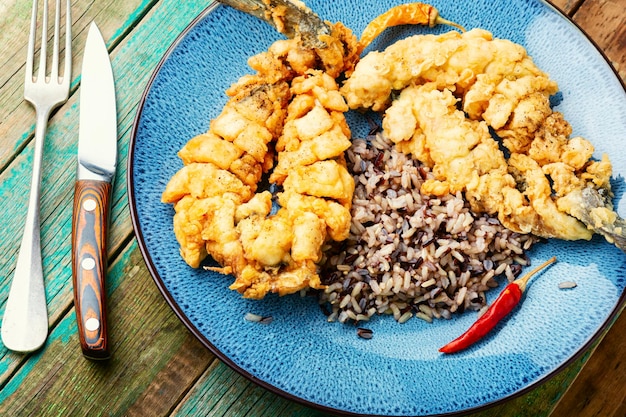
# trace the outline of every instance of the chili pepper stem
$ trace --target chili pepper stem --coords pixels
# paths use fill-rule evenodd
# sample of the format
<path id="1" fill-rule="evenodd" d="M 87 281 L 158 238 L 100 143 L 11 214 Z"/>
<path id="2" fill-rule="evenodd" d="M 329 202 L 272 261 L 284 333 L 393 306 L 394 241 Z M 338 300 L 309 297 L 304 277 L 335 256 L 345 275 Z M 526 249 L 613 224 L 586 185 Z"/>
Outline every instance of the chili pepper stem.
<path id="1" fill-rule="evenodd" d="M 524 292 L 530 279 L 537 273 L 543 269 L 556 261 L 556 257 L 552 257 L 543 263 L 532 270 L 521 278 L 513 281 L 520 289 L 522 293 Z"/>
<path id="2" fill-rule="evenodd" d="M 442 18 L 441 16 L 437 16 L 435 20 L 435 25 L 438 24 L 442 24 L 454 27 L 458 29 L 462 32 L 466 32 L 466 29 L 462 26 L 452 21 Z"/>

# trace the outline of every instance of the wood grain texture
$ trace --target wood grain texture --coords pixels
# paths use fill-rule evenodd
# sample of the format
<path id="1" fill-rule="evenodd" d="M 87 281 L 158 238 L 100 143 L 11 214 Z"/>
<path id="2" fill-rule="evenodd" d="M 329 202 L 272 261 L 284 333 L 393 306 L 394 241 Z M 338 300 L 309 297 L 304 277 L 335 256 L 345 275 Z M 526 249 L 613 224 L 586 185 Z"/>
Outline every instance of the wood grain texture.
<path id="1" fill-rule="evenodd" d="M 80 344 L 85 357 L 98 360 L 108 359 L 110 355 L 109 347 L 106 294 L 106 279 L 108 259 L 107 247 L 108 237 L 111 185 L 107 182 L 90 180 L 81 180 L 76 182 L 75 187 L 72 224 L 72 267 L 74 302 L 75 306 Z"/>
<path id="2" fill-rule="evenodd" d="M 9 352 L 0 344 L 0 415 L 75 416 L 97 415 L 126 416 L 204 416 L 315 417 L 328 415 L 283 398 L 251 382 L 218 360 L 195 339 L 174 314 L 154 285 L 134 240 L 129 216 L 125 176 L 131 127 L 142 92 L 157 63 L 178 34 L 210 2 L 181 2 L 177 0 L 106 0 L 99 2 L 82 2 L 73 0 L 73 46 L 74 66 L 72 96 L 51 120 L 44 152 L 42 191 L 42 240 L 51 334 L 45 348 L 33 355 L 20 355 Z M 76 161 L 79 104 L 77 94 L 81 58 L 89 24 L 95 19 L 109 45 L 118 94 L 119 169 L 113 187 L 107 291 L 112 359 L 105 364 L 86 361 L 80 353 L 75 314 L 72 303 L 70 232 Z M 0 313 L 4 307 L 17 254 L 27 199 L 33 149 L 34 112 L 23 100 L 23 74 L 31 0 L 5 0 L 0 3 L 0 50 L 4 59 L 0 65 L 0 196 L 7 211 L 0 224 Z M 548 416 L 560 398 L 552 417 L 604 415 L 611 417 L 626 415 L 624 400 L 624 375 L 626 318 L 623 313 L 601 343 L 538 388 L 522 396 L 477 414 L 472 417 L 519 416 Z M 554 0 L 555 4 L 569 14 L 604 48 L 612 61 L 624 69 L 624 11 L 619 0 Z M 577 374 L 578 378 L 567 394 L 562 395 Z"/>
<path id="3" fill-rule="evenodd" d="M 30 356 L 25 363 L 0 391 L 0 416 L 32 415 L 36 416 L 137 415 L 147 416 L 168 415 L 171 404 L 176 404 L 214 359 L 187 331 L 166 303 L 149 276 L 134 240 L 122 253 L 109 271 L 108 297 L 112 308 L 109 315 L 112 358 L 106 362 L 86 361 L 80 353 L 74 310 L 70 310 L 60 321 L 52 332 L 46 346 L 40 354 Z"/>
<path id="4" fill-rule="evenodd" d="M 104 2 L 88 3 L 80 2 L 73 6 L 73 49 L 74 61 L 79 63 L 89 24 L 96 18 L 105 39 L 116 47 L 111 53 L 113 69 L 117 84 L 115 89 L 126 92 L 118 95 L 118 166 L 126 167 L 130 132 L 139 98 L 155 66 L 175 38 L 206 5 L 194 2 L 190 4 L 169 0 L 159 2 L 134 0 L 126 2 L 111 0 Z M 77 94 L 73 94 L 50 121 L 44 151 L 41 205 L 43 264 L 50 324 L 54 326 L 72 305 L 71 262 L 70 242 L 72 205 L 75 177 L 79 111 Z M 2 120 L 2 125 L 23 129 L 24 143 L 17 147 L 7 166 L 0 173 L 0 196 L 12 215 L 3 217 L 0 229 L 1 255 L 0 260 L 0 311 L 4 310 L 9 288 L 9 281 L 13 273 L 26 211 L 33 151 L 32 132 L 34 125 L 34 114 L 26 107 L 18 124 L 15 111 Z M 109 255 L 119 252 L 132 234 L 126 191 L 125 168 L 117 171 L 114 183 L 109 240 Z M 0 386 L 25 363 L 26 357 L 8 351 L 1 345 L 0 354 Z M 31 1 L 21 0 L 23 10 L 30 17 Z M 22 92 L 23 72 L 12 78 Z M 8 16 L 0 14 L 0 28 L 14 23 L 5 20 Z M 16 137 L 0 136 L 3 147 Z M 22 96 L 19 103 L 14 103 L 17 112 L 25 104 Z M 74 69 L 74 78 L 79 76 L 79 70 Z M 19 53 L 20 61 L 25 58 L 25 53 Z M 8 90 L 3 85 L 1 97 Z M 5 44 L 0 43 L 0 50 L 4 51 Z"/>
<path id="5" fill-rule="evenodd" d="M 582 371 L 560 401 L 552 414 L 553 417 L 568 417 L 572 416 L 583 417 L 601 416 L 606 417 L 622 417 L 626 415 L 626 337 L 626 314 L 622 313 L 584 367 Z"/>
<path id="6" fill-rule="evenodd" d="M 4 93 L 0 96 L 0 169 L 6 168 L 20 150 L 29 144 L 34 133 L 34 112 L 29 104 L 23 100 L 24 67 L 27 54 L 28 32 L 32 1 L 16 0 L 3 0 L 0 5 L 0 54 L 3 58 L 0 64 L 0 84 Z M 76 92 L 80 73 L 80 68 L 88 27 L 92 20 L 96 20 L 108 45 L 114 45 L 120 42 L 139 19 L 152 8 L 154 1 L 138 0 L 119 1 L 113 0 L 94 2 L 72 1 L 72 66 L 73 64 L 71 95 Z M 73 106 L 68 102 L 53 114 L 59 115 L 52 118 L 52 124 Z M 47 36 L 52 37 L 52 30 Z"/>
<path id="7" fill-rule="evenodd" d="M 174 410 L 173 415 L 178 416 L 205 416 L 220 417 L 224 416 L 233 417 L 240 417 L 252 415 L 259 415 L 256 410 L 263 410 L 263 415 L 272 416 L 325 416 L 329 414 L 312 409 L 285 399 L 269 392 L 248 380 L 221 362 L 215 361 L 189 393 L 185 400 Z"/>
<path id="8" fill-rule="evenodd" d="M 1 90 L 2 109 L 8 111 L 0 121 L 0 148 L 10 153 L 0 161 L 0 196 L 3 200 L 3 206 L 12 214 L 3 217 L 0 226 L 1 255 L 0 262 L 0 310 L 3 310 L 8 293 L 8 281 L 13 274 L 26 211 L 33 152 L 34 112 L 23 98 L 23 66 L 25 61 L 30 13 L 32 2 L 23 0 L 6 9 L 7 13 L 0 13 L 0 28 L 7 28 L 6 32 L 0 30 L 0 49 L 3 57 L 13 56 L 12 64 L 19 63 L 18 68 L 10 72 L 0 71 L 8 76 Z M 70 247 L 72 200 L 75 179 L 78 125 L 78 99 L 74 86 L 69 100 L 57 111 L 48 124 L 48 132 L 44 145 L 44 154 L 42 166 L 41 207 L 42 230 L 41 237 L 44 274 L 50 323 L 54 325 L 69 308 L 72 298 Z M 127 15 L 109 16 L 102 20 L 107 22 L 101 26 L 107 37 L 116 38 L 111 34 L 124 27 L 133 28 L 136 22 L 127 18 L 141 14 L 134 12 L 145 6 L 138 0 L 133 0 L 115 5 L 115 1 L 98 2 L 91 4 L 77 1 L 73 8 L 73 42 L 74 80 L 78 80 L 82 51 L 87 33 L 86 29 L 93 18 L 108 7 L 116 7 Z M 131 228 L 126 210 L 125 189 L 119 186 L 124 183 L 124 173 L 114 190 L 112 222 L 114 226 L 110 235 L 111 251 L 115 251 L 129 236 Z M 24 357 L 1 349 L 0 354 L 0 386 L 6 377 L 24 362 Z M 117 227 L 118 223 L 127 225 L 123 230 Z"/>
<path id="9" fill-rule="evenodd" d="M 577 9 L 584 0 L 549 0 L 552 4 L 566 15 L 571 16 L 573 12 Z"/>
<path id="10" fill-rule="evenodd" d="M 622 81 L 626 82 L 626 14 L 624 11 L 626 7 L 624 0 L 588 0 L 583 3 L 574 16 L 574 20 L 594 41 L 606 55 L 617 71 Z"/>

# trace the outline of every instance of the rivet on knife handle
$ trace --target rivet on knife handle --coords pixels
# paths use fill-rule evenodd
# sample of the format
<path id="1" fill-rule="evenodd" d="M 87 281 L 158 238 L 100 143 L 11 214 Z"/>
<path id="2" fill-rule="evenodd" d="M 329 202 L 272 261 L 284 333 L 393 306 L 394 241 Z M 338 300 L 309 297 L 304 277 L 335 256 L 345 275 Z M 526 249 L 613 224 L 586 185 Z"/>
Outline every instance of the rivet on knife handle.
<path id="1" fill-rule="evenodd" d="M 74 295 L 76 316 L 81 347 L 84 356 L 90 359 L 107 359 L 110 355 L 109 350 L 106 305 L 106 289 L 105 282 L 107 267 L 107 236 L 109 221 L 108 217 L 111 191 L 111 183 L 102 181 L 90 180 L 80 180 L 76 182 L 72 226 L 72 262 L 74 286 Z"/>

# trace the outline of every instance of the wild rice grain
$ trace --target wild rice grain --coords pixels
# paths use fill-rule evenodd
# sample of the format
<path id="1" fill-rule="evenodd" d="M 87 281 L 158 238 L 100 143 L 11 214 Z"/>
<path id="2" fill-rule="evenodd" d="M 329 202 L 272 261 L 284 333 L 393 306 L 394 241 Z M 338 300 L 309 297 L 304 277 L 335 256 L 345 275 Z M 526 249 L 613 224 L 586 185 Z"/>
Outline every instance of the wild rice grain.
<path id="1" fill-rule="evenodd" d="M 416 313 L 415 317 L 419 318 L 429 323 L 431 323 L 433 318 L 423 313 L 419 312 L 417 313 Z"/>
<path id="2" fill-rule="evenodd" d="M 246 313 L 244 317 L 244 318 L 246 321 L 255 322 L 259 322 L 261 321 L 263 317 L 262 316 L 251 313 Z"/>
<path id="3" fill-rule="evenodd" d="M 250 313 L 246 313 L 244 317 L 245 320 L 251 322 L 256 322 L 262 324 L 269 324 L 273 321 L 273 317 L 271 316 L 261 316 L 256 314 Z"/>
<path id="4" fill-rule="evenodd" d="M 398 320 L 398 323 L 404 323 L 413 317 L 413 313 L 412 313 L 409 311 L 405 312 L 407 313 L 402 314 Z"/>
<path id="5" fill-rule="evenodd" d="M 366 321 L 376 314 L 391 314 L 401 323 L 414 316 L 430 323 L 433 318 L 450 318 L 452 314 L 468 310 L 479 310 L 485 306 L 484 291 L 498 285 L 498 280 L 512 280 L 529 261 L 524 252 L 539 240 L 533 236 L 514 233 L 502 226 L 498 219 L 472 212 L 460 193 L 437 197 L 420 194 L 422 182 L 434 178 L 428 167 L 397 151 L 389 140 L 379 134 L 370 139 L 370 145 L 366 140 L 356 139 L 347 154 L 356 184 L 352 208 L 352 222 L 348 239 L 325 252 L 320 276 L 327 289 L 319 292 L 319 303 L 330 307 L 329 321 Z"/>
<path id="6" fill-rule="evenodd" d="M 365 339 L 371 339 L 373 336 L 373 331 L 370 329 L 360 327 L 358 328 L 357 329 L 357 335 L 362 338 Z"/>

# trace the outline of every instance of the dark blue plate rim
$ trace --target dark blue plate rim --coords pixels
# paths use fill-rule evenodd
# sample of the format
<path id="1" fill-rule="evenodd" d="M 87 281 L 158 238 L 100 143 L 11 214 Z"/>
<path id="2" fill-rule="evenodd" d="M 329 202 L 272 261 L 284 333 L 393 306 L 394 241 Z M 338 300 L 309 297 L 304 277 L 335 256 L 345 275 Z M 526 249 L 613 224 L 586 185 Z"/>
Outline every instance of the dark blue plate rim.
<path id="1" fill-rule="evenodd" d="M 250 381 L 286 399 L 323 412 L 330 413 L 340 416 L 363 416 L 363 414 L 350 412 L 330 407 L 309 401 L 278 388 L 271 384 L 256 377 L 238 365 L 218 349 L 204 336 L 184 313 L 165 285 L 160 276 L 145 242 L 136 206 L 135 184 L 134 177 L 134 157 L 136 142 L 137 130 L 142 114 L 147 96 L 151 89 L 155 79 L 164 64 L 185 36 L 203 19 L 216 8 L 221 6 L 218 2 L 214 1 L 202 12 L 183 30 L 169 47 L 155 68 L 144 90 L 139 103 L 137 112 L 133 122 L 130 139 L 127 167 L 127 188 L 131 221 L 140 251 L 152 278 L 168 305 L 189 331 L 222 362 Z M 521 389 L 497 400 L 486 403 L 479 406 L 448 413 L 431 415 L 433 417 L 444 417 L 460 416 L 485 410 L 503 404 L 526 394 L 552 379 L 579 359 L 593 346 L 601 341 L 626 305 L 626 291 L 624 291 L 613 309 L 594 335 L 571 356 L 553 370 Z M 596 42 L 571 18 L 559 10 L 550 0 L 536 0 L 554 11 L 576 28 L 594 47 L 601 55 L 615 75 L 626 93 L 626 85 L 609 59 Z M 386 414 L 380 417 L 394 417 Z"/>

